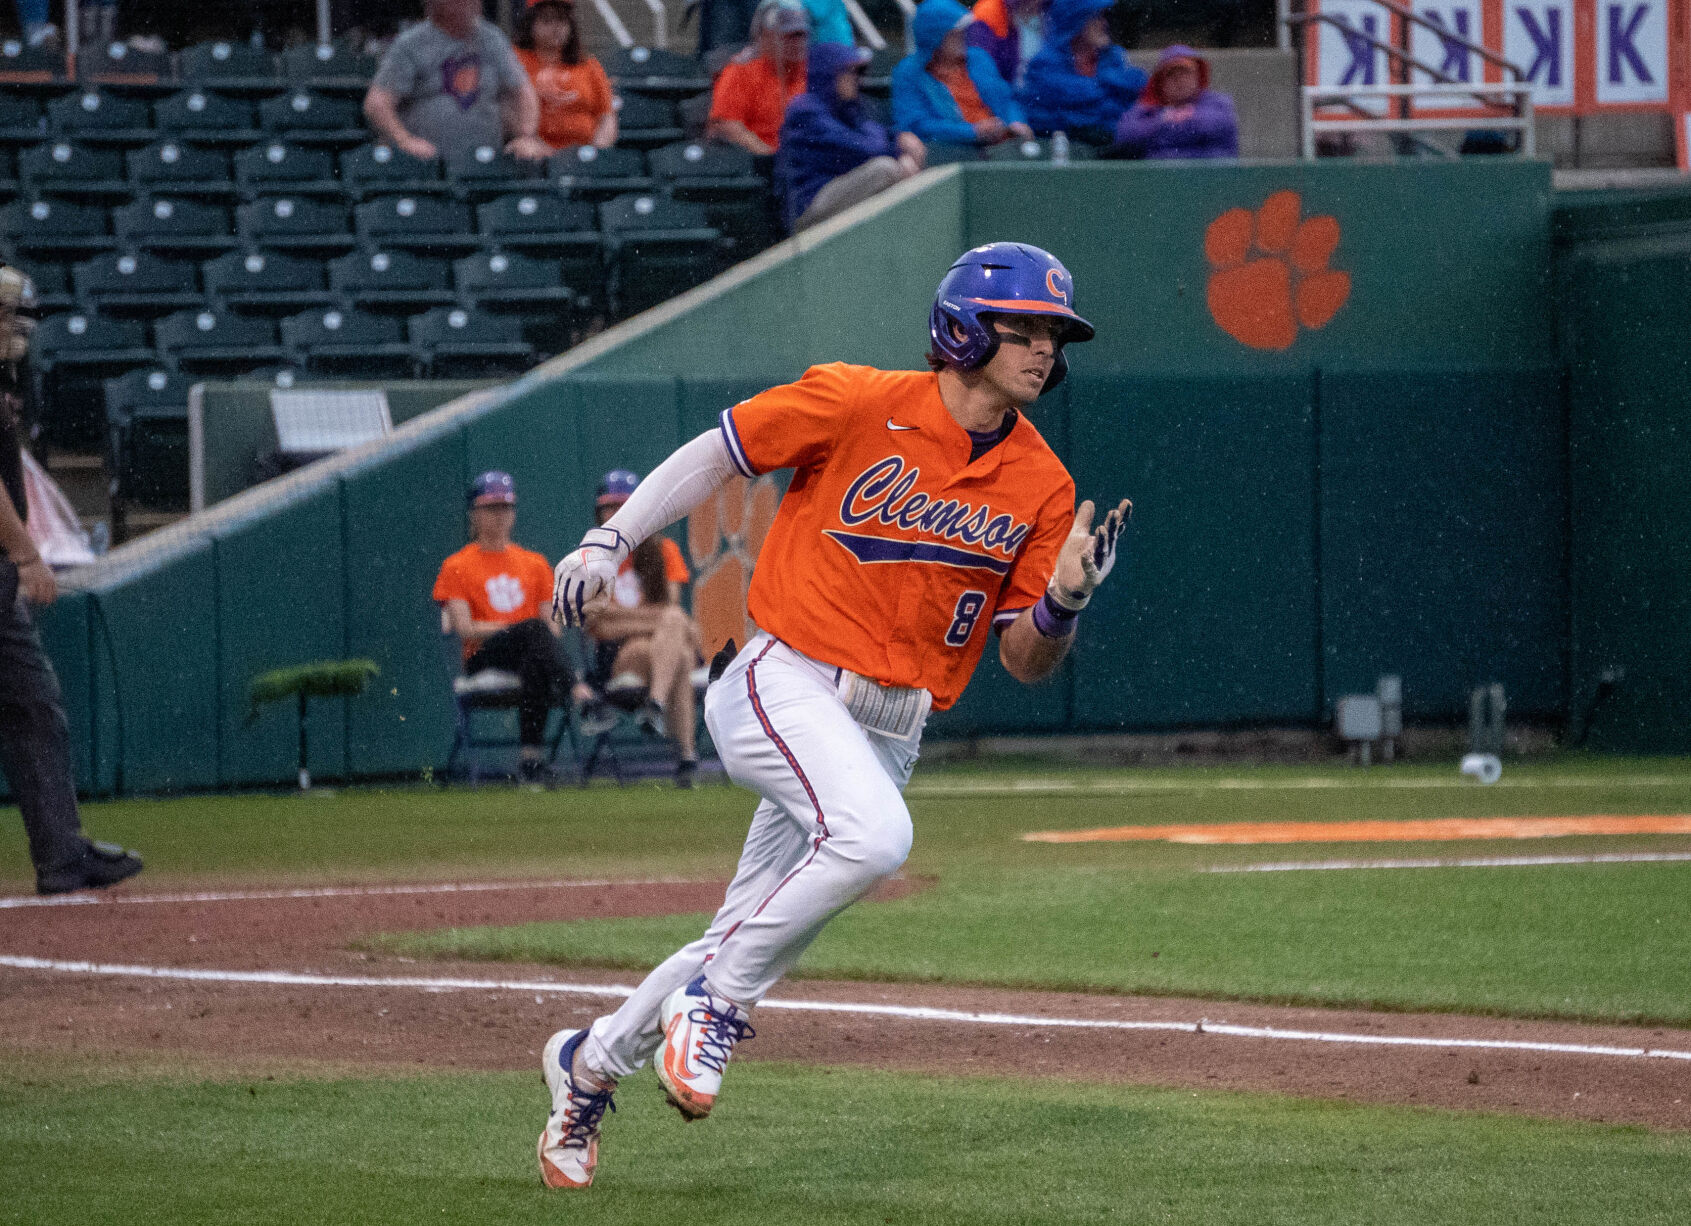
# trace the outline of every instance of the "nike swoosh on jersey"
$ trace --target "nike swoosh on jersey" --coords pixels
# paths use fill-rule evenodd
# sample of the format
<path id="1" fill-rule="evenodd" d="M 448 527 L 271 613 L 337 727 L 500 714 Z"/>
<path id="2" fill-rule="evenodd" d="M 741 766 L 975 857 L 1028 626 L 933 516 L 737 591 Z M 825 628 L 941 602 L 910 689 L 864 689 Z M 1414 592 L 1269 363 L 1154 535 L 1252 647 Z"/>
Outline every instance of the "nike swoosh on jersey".
<path id="1" fill-rule="evenodd" d="M 829 530 L 823 533 L 839 543 L 861 563 L 879 563 L 909 561 L 944 565 L 966 569 L 984 569 L 1000 575 L 1007 574 L 1011 567 L 1010 561 L 934 542 L 907 540 Z"/>
<path id="2" fill-rule="evenodd" d="M 896 424 L 890 417 L 886 423 L 886 427 L 891 431 L 900 431 L 915 430 L 920 427 L 909 425 L 904 425 Z"/>

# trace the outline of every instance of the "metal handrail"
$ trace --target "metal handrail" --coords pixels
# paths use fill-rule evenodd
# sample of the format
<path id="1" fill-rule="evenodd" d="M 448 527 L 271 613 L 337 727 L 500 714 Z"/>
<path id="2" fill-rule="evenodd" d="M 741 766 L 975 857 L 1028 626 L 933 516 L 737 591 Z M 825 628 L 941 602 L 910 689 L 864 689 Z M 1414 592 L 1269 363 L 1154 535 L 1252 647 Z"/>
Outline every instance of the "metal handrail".
<path id="1" fill-rule="evenodd" d="M 651 46 L 657 49 L 667 49 L 667 10 L 662 0 L 643 0 L 653 16 L 654 28 L 653 41 Z"/>
<path id="2" fill-rule="evenodd" d="M 626 49 L 634 46 L 634 39 L 618 15 L 607 0 L 592 0 L 595 9 L 620 47 Z"/>
<path id="3" fill-rule="evenodd" d="M 872 50 L 877 51 L 885 50 L 887 44 L 884 37 L 870 19 L 857 0 L 843 0 L 844 6 L 853 25 L 859 34 Z"/>
<path id="4" fill-rule="evenodd" d="M 1364 119 L 1323 119 L 1315 113 L 1317 107 L 1332 102 L 1357 110 L 1357 98 L 1411 98 L 1419 96 L 1441 97 L 1456 100 L 1470 97 L 1474 89 L 1516 99 L 1510 115 L 1487 116 L 1477 121 L 1487 126 L 1518 131 L 1521 135 L 1520 153 L 1531 158 L 1536 150 L 1531 83 L 1518 82 L 1479 86 L 1463 83 L 1458 86 L 1419 84 L 1357 87 L 1347 94 L 1336 95 L 1323 86 L 1304 86 L 1302 111 L 1304 156 L 1312 159 L 1317 131 L 1374 131 L 1396 134 L 1425 145 L 1412 135 L 1416 132 L 1473 128 L 1476 119 L 1463 116 L 1389 118 L 1371 115 Z M 1453 156 L 1448 151 L 1428 146 L 1444 156 Z M 1508 105 L 1499 101 L 1494 106 Z"/>
<path id="5" fill-rule="evenodd" d="M 1376 4 L 1408 22 L 1433 32 L 1441 41 L 1457 45 L 1477 55 L 1488 63 L 1511 72 L 1519 83 L 1528 80 L 1522 69 L 1498 53 L 1470 40 L 1440 24 L 1416 13 L 1410 8 L 1390 0 L 1373 0 Z"/>
<path id="6" fill-rule="evenodd" d="M 1418 70 L 1427 73 L 1437 84 L 1473 87 L 1473 83 L 1462 82 L 1412 55 L 1407 50 L 1382 40 L 1332 14 L 1318 13 L 1292 14 L 1285 18 L 1288 25 L 1303 26 L 1315 23 L 1327 24 L 1340 31 L 1345 38 L 1358 40 L 1384 53 L 1401 68 Z M 1526 83 L 1525 75 L 1513 65 L 1502 61 L 1515 75 L 1518 83 Z M 1387 0 L 1373 0 L 1394 11 L 1401 11 L 1398 6 Z M 1501 104 L 1488 102 L 1476 93 L 1475 98 L 1481 105 L 1496 106 Z M 1487 52 L 1488 59 L 1498 59 Z"/>

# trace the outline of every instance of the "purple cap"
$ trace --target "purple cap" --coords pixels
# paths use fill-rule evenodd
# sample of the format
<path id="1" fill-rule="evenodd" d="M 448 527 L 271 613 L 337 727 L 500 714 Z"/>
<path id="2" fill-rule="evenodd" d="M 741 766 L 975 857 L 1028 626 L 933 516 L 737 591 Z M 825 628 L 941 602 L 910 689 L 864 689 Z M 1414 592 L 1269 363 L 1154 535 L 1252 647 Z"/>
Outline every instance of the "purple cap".
<path id="1" fill-rule="evenodd" d="M 471 506 L 504 505 L 516 505 L 516 496 L 514 482 L 510 474 L 502 471 L 492 470 L 478 475 L 469 487 L 468 500 Z"/>

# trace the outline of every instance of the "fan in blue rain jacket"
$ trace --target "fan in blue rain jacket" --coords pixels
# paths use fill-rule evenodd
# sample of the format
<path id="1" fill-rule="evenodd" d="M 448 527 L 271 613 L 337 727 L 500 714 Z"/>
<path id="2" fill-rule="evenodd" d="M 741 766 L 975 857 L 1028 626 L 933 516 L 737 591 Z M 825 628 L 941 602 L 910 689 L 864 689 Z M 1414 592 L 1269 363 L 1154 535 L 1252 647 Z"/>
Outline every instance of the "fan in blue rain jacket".
<path id="1" fill-rule="evenodd" d="M 775 184 L 782 197 L 784 220 L 789 231 L 826 184 L 876 157 L 898 158 L 900 150 L 895 136 L 873 117 L 861 97 L 840 100 L 835 85 L 840 73 L 859 68 L 870 58 L 868 52 L 848 44 L 824 42 L 810 46 L 807 69 L 807 90 L 790 101 L 781 130 L 775 166 Z"/>
<path id="2" fill-rule="evenodd" d="M 1054 0 L 1046 14 L 1045 43 L 1027 66 L 1019 97 L 1033 130 L 1043 136 L 1059 130 L 1091 144 L 1110 145 L 1122 114 L 1137 103 L 1149 77 L 1145 72 L 1129 63 L 1123 49 L 1109 41 L 1105 16 L 1114 0 Z"/>
<path id="3" fill-rule="evenodd" d="M 954 31 L 964 31 L 973 20 L 971 13 L 955 0 L 925 0 L 917 9 L 911 27 L 916 50 L 897 64 L 892 75 L 892 102 L 895 125 L 927 142 L 970 145 L 981 143 L 974 125 L 966 121 L 950 88 L 929 69 L 944 40 Z M 986 51 L 972 45 L 964 48 L 966 73 L 983 105 L 1006 127 L 1025 123 L 1025 116 L 1012 91 Z M 1002 139 L 1004 132 L 991 139 Z"/>

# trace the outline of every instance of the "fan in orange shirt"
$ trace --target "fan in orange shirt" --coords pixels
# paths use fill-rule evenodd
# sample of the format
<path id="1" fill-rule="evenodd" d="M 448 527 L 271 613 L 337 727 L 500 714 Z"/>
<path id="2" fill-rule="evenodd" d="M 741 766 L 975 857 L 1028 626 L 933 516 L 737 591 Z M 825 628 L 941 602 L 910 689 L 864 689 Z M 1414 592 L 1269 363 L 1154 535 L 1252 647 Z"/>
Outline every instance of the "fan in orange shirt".
<path id="1" fill-rule="evenodd" d="M 775 153 L 788 102 L 806 91 L 809 17 L 795 0 L 763 0 L 752 17 L 753 40 L 750 46 L 722 69 L 713 87 L 707 135 L 712 140 L 734 144 L 760 157 Z"/>
<path id="2" fill-rule="evenodd" d="M 614 700 L 617 690 L 637 688 L 649 694 L 662 712 L 665 730 L 677 749 L 676 786 L 690 787 L 697 767 L 695 702 L 692 675 L 699 658 L 701 638 L 697 624 L 681 605 L 682 589 L 691 577 L 679 546 L 670 538 L 658 536 L 646 541 L 622 562 L 613 585 L 587 613 L 583 626 L 597 647 L 596 659 L 589 661 L 590 678 Z M 626 501 L 639 484 L 637 475 L 621 468 L 606 474 L 596 492 L 596 522 L 603 525 Z"/>
<path id="3" fill-rule="evenodd" d="M 517 57 L 534 85 L 540 104 L 539 138 L 554 149 L 584 145 L 608 148 L 616 143 L 618 132 L 615 98 L 608 78 L 596 58 L 582 53 L 574 0 L 530 0 L 520 20 L 514 44 Z"/>

